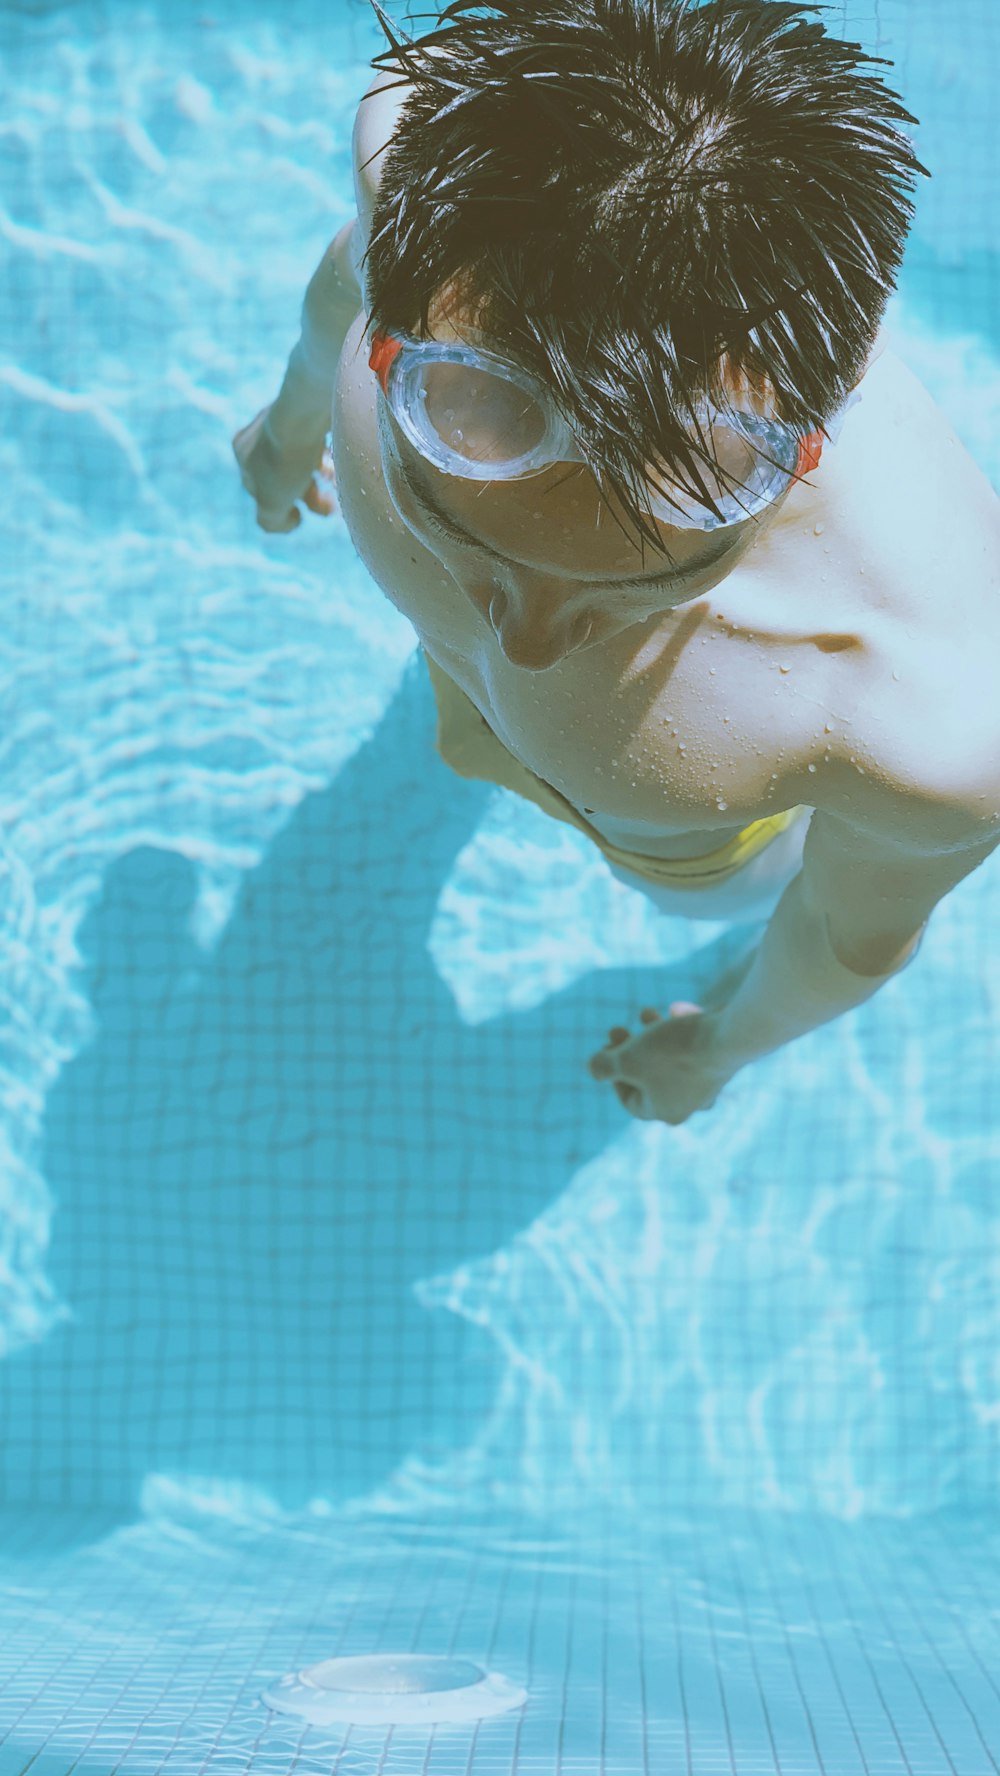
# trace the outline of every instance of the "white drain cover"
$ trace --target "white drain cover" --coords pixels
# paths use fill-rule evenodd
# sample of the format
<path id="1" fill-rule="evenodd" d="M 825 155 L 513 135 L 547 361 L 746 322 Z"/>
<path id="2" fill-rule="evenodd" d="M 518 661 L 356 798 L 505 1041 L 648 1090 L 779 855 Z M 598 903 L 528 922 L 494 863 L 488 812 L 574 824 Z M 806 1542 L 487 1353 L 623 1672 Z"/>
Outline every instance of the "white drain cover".
<path id="1" fill-rule="evenodd" d="M 263 1692 L 262 1699 L 270 1709 L 297 1716 L 316 1726 L 343 1723 L 365 1725 L 467 1722 L 485 1719 L 524 1705 L 528 1693 L 499 1674 L 486 1672 L 480 1666 L 463 1658 L 415 1654 L 381 1654 L 331 1659 L 282 1678 Z"/>

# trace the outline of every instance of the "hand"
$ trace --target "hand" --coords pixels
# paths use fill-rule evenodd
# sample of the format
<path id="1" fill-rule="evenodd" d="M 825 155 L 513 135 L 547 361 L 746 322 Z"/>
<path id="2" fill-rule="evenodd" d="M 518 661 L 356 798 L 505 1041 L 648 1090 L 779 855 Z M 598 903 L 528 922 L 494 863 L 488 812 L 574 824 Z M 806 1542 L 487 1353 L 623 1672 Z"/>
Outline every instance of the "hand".
<path id="1" fill-rule="evenodd" d="M 245 427 L 236 433 L 232 441 L 243 485 L 255 501 L 257 522 L 268 533 L 293 531 L 301 523 L 301 516 L 295 502 L 300 500 L 318 516 L 328 516 L 336 509 L 334 465 L 324 439 L 307 438 L 295 447 L 279 449 L 266 428 L 271 408 L 265 408 Z"/>
<path id="2" fill-rule="evenodd" d="M 670 1005 L 667 1021 L 650 1007 L 640 1013 L 645 1030 L 633 1037 L 625 1026 L 615 1026 L 609 1033 L 609 1042 L 588 1063 L 593 1078 L 611 1080 L 622 1105 L 639 1120 L 659 1120 L 676 1127 L 697 1111 L 712 1107 L 720 1090 L 737 1069 L 725 1067 L 712 1048 L 716 1015 L 692 1003 L 679 1001 Z"/>

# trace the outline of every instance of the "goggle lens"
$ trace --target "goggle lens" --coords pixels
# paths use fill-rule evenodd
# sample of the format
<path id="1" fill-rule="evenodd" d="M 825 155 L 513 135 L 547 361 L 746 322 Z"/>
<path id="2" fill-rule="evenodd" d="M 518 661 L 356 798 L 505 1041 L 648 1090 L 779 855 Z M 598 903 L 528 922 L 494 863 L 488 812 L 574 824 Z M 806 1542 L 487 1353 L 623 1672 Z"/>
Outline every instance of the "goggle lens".
<path id="1" fill-rule="evenodd" d="M 710 446 L 717 468 L 695 459 L 698 475 L 713 503 L 723 512 L 726 523 L 760 511 L 784 490 L 798 450 L 786 434 L 769 425 L 759 426 L 759 436 L 748 435 L 744 430 L 720 423 L 710 429 Z M 657 491 L 653 508 L 669 520 L 708 529 L 716 527 L 718 521 L 712 518 L 701 501 L 675 483 L 664 470 L 651 476 Z"/>
<path id="2" fill-rule="evenodd" d="M 477 479 L 511 478 L 536 472 L 553 461 L 584 461 L 567 428 L 533 378 L 488 352 L 461 344 L 414 349 L 410 343 L 377 333 L 370 360 L 397 419 L 415 447 L 445 472 Z M 702 501 L 675 483 L 666 468 L 650 472 L 654 511 L 667 522 L 707 531 L 757 514 L 782 493 L 792 475 L 814 469 L 822 443 L 821 436 L 799 441 L 785 428 L 753 414 L 740 415 L 738 422 L 714 424 L 706 437 L 707 410 L 702 416 L 701 441 L 709 446 L 717 467 L 693 457 L 707 495 L 723 516 L 716 519 Z"/>
<path id="3" fill-rule="evenodd" d="M 440 446 L 467 462 L 499 468 L 532 455 L 542 444 L 548 428 L 547 416 L 529 393 L 513 382 L 482 368 L 473 369 L 461 364 L 441 362 L 424 365 L 419 379 L 418 396 L 423 419 Z"/>

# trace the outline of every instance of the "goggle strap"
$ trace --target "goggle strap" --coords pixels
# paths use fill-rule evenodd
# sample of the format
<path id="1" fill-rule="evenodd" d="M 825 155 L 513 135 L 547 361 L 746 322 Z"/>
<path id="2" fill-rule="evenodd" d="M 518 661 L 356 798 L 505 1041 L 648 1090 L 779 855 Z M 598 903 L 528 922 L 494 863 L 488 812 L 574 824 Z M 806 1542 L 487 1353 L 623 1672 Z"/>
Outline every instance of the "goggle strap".
<path id="1" fill-rule="evenodd" d="M 817 430 L 807 436 L 800 441 L 798 461 L 794 477 L 798 479 L 815 471 L 820 463 L 825 441 L 822 431 Z"/>
<path id="2" fill-rule="evenodd" d="M 388 397 L 388 383 L 392 364 L 403 348 L 403 341 L 379 331 L 373 337 L 368 366 L 376 375 L 384 394 Z M 819 466 L 826 440 L 822 431 L 818 429 L 800 440 L 798 459 L 794 475 L 797 480 L 815 471 Z M 582 455 L 571 460 L 584 460 Z"/>
<path id="3" fill-rule="evenodd" d="M 383 392 L 387 397 L 389 375 L 392 364 L 403 348 L 403 341 L 377 331 L 373 337 L 372 348 L 369 359 L 369 368 L 375 372 Z"/>

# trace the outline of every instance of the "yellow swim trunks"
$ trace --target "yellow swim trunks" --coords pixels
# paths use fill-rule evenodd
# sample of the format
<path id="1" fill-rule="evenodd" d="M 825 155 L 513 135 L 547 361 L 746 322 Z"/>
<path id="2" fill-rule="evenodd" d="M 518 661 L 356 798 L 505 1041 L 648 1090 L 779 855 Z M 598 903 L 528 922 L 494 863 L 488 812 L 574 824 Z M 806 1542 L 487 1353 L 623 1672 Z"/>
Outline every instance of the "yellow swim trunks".
<path id="1" fill-rule="evenodd" d="M 474 703 L 429 655 L 425 655 L 436 699 L 438 715 L 437 748 L 444 762 L 461 777 L 491 782 L 511 790 L 543 809 L 549 815 L 584 832 L 612 864 L 656 884 L 690 889 L 718 884 L 733 876 L 805 811 L 801 805 L 753 822 L 716 850 L 698 857 L 661 859 L 627 851 L 605 839 L 565 797 L 519 762 L 498 739 Z"/>

